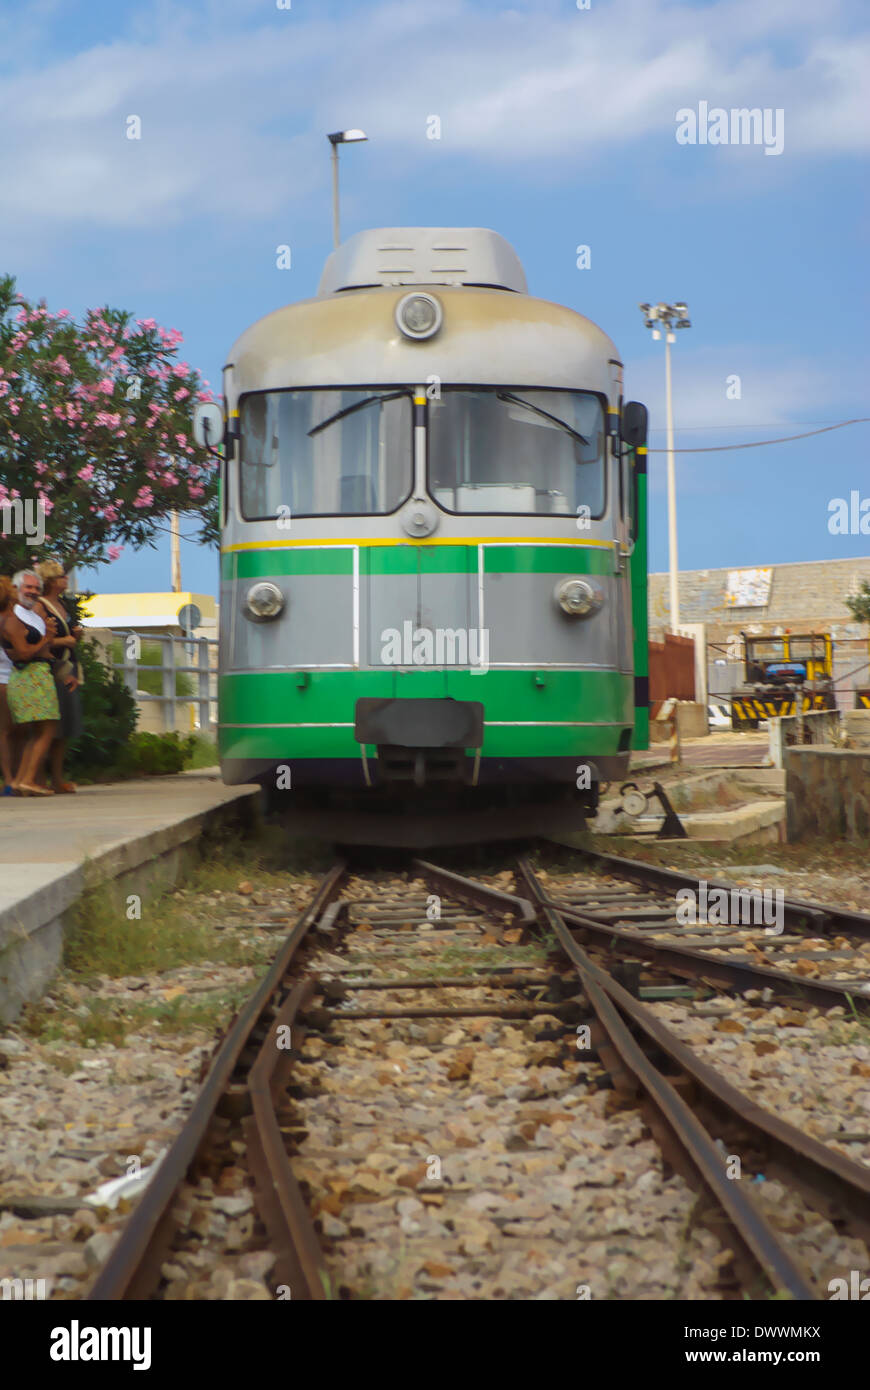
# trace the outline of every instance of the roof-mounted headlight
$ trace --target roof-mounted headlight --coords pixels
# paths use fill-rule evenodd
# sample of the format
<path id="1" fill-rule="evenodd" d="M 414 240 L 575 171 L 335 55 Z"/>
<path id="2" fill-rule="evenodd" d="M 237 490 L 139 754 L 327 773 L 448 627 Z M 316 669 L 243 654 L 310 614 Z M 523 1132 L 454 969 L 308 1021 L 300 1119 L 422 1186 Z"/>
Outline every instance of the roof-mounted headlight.
<path id="1" fill-rule="evenodd" d="M 409 337 L 419 340 L 426 339 L 434 335 L 440 327 L 443 319 L 443 312 L 440 302 L 430 294 L 415 292 L 403 297 L 396 306 L 396 322 L 402 333 Z"/>
<path id="2" fill-rule="evenodd" d="M 575 578 L 564 578 L 555 585 L 554 599 L 563 611 L 571 616 L 580 617 L 589 616 L 600 608 L 603 601 L 603 593 L 585 579 Z"/>
<path id="3" fill-rule="evenodd" d="M 279 616 L 285 605 L 284 597 L 280 589 L 273 583 L 266 581 L 262 581 L 253 585 L 247 592 L 244 609 L 246 616 L 257 622 L 269 621 Z"/>

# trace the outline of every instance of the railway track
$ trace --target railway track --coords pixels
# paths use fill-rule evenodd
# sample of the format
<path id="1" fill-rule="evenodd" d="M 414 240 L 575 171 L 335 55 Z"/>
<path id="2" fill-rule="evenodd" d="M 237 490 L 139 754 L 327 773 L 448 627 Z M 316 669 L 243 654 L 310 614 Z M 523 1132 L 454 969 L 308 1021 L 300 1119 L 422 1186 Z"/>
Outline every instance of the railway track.
<path id="1" fill-rule="evenodd" d="M 870 1013 L 870 915 L 782 897 L 777 903 L 757 892 L 754 902 L 734 883 L 716 880 L 706 881 L 685 873 L 593 851 L 581 851 L 577 856 L 582 867 L 548 877 L 548 899 L 585 941 L 604 944 L 615 959 L 621 956 L 655 965 L 685 979 L 704 980 L 726 990 L 760 989 L 772 998 L 803 999 L 827 1009 L 841 1004 L 858 1013 Z"/>
<path id="2" fill-rule="evenodd" d="M 404 878 L 356 877 L 336 863 L 293 925 L 271 968 L 221 1046 L 192 1112 L 88 1296 L 93 1299 L 160 1297 L 172 1279 L 183 1284 L 199 1183 L 220 1192 L 222 1172 L 244 1166 L 260 1222 L 250 1238 L 264 1250 L 273 1296 L 300 1299 L 378 1296 L 378 1251 L 417 1241 L 428 1283 L 393 1281 L 393 1296 L 443 1296 L 554 1297 L 562 1285 L 607 1297 L 584 1262 L 604 1217 L 630 1243 L 633 1223 L 667 1243 L 656 1199 L 670 1202 L 683 1235 L 673 1259 L 708 1261 L 720 1271 L 715 1287 L 684 1284 L 683 1297 L 823 1297 L 828 1270 L 814 1258 L 811 1232 L 866 1243 L 870 1240 L 870 1171 L 756 1104 L 686 1046 L 645 1002 L 689 977 L 696 995 L 761 986 L 772 993 L 817 985 L 774 965 L 718 957 L 696 945 L 659 943 L 664 907 L 679 883 L 631 863 L 612 892 L 601 883 L 602 868 L 615 880 L 623 860 L 568 875 L 539 874 L 524 857 L 506 874 L 515 891 L 415 859 Z M 494 1274 L 511 1243 L 522 1260 L 544 1265 L 537 1294 Z M 520 1168 L 526 1181 L 560 1183 L 555 1234 L 542 1233 L 541 1202 L 516 1185 Z M 491 1144 L 487 1112 L 510 1117 L 508 1140 L 488 1151 L 485 1179 L 470 1175 L 468 1152 Z M 753 1178 L 777 1178 L 789 1189 L 787 1231 L 759 1198 Z M 374 1218 L 395 1210 L 393 1234 Z M 811 930 L 824 935 L 817 908 L 811 908 Z M 864 940 L 861 921 L 851 921 L 852 940 Z M 432 1083 L 433 1066 L 442 1067 L 444 1082 Z M 651 1134 L 662 1153 L 643 1150 Z M 828 919 L 828 935 L 847 924 Z M 219 1240 L 206 1258 L 221 1259 Z"/>

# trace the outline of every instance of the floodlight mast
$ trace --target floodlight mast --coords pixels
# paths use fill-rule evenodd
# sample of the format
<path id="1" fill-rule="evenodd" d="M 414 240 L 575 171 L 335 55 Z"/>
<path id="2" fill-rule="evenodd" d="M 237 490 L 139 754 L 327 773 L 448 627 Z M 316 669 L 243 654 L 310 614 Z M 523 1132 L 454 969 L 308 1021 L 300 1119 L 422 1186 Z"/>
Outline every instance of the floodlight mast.
<path id="1" fill-rule="evenodd" d="M 677 517 L 674 458 L 672 386 L 670 346 L 675 340 L 675 329 L 691 328 L 686 302 L 677 302 L 672 304 L 664 303 L 653 305 L 642 303 L 639 307 L 644 317 L 644 326 L 652 331 L 653 340 L 659 339 L 663 328 L 665 340 L 667 476 L 669 550 L 669 594 L 670 630 L 676 633 L 679 622 Z"/>

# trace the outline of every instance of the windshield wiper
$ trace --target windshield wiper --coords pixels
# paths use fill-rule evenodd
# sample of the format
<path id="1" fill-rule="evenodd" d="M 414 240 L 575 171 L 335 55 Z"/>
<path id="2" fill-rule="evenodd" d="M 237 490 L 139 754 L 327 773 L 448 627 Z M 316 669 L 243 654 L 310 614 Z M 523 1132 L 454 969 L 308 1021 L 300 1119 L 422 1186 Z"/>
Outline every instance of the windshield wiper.
<path id="1" fill-rule="evenodd" d="M 370 396 L 339 411 L 318 424 L 308 431 L 308 437 L 312 437 L 339 420 L 373 403 L 390 401 L 411 394 L 409 390 L 405 389 L 386 394 Z"/>
<path id="2" fill-rule="evenodd" d="M 509 392 L 496 392 L 497 399 L 506 402 L 517 404 L 547 419 L 564 430 L 586 447 L 590 447 L 590 441 L 564 421 L 539 407 Z"/>

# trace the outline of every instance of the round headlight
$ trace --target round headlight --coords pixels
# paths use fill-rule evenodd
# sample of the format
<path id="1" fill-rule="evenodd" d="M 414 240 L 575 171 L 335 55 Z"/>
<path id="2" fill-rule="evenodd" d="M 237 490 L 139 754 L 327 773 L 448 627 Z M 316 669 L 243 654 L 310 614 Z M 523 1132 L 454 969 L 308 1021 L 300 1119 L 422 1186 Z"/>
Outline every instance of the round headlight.
<path id="1" fill-rule="evenodd" d="M 603 597 L 601 593 L 585 580 L 577 578 L 562 579 L 555 587 L 554 598 L 563 611 L 572 616 L 586 616 L 596 611 L 601 605 Z"/>
<path id="2" fill-rule="evenodd" d="M 264 581 L 254 584 L 248 591 L 245 602 L 245 612 L 253 621 L 267 621 L 278 616 L 284 608 L 284 598 L 280 589 L 271 582 Z"/>
<path id="3" fill-rule="evenodd" d="M 399 328 L 407 336 L 417 339 L 429 338 L 441 327 L 443 312 L 439 301 L 429 294 L 413 293 L 402 297 L 396 308 L 396 320 Z"/>

